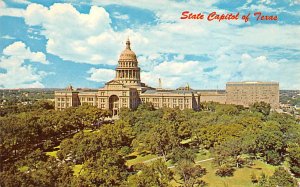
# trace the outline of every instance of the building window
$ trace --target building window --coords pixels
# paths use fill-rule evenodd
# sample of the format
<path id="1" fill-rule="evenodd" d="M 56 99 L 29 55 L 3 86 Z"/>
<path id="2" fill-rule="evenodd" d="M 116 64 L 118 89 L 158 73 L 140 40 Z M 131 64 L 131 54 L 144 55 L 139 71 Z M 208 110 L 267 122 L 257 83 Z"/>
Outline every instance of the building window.
<path id="1" fill-rule="evenodd" d="M 159 98 L 153 98 L 153 102 L 159 102 Z"/>

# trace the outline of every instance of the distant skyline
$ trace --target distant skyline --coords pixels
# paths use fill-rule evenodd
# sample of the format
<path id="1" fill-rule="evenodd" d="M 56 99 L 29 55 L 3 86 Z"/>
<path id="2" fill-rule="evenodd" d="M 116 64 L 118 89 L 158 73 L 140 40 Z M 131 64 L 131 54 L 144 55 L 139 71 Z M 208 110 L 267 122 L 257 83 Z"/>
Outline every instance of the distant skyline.
<path id="1" fill-rule="evenodd" d="M 195 89 L 224 89 L 227 81 L 274 81 L 280 83 L 280 89 L 300 89 L 300 0 L 246 0 L 242 1 L 222 0 L 178 1 L 167 0 L 150 2 L 146 0 L 135 1 L 115 0 L 89 0 L 85 1 L 73 0 L 51 0 L 47 1 L 29 0 L 0 0 L 0 88 L 63 88 L 72 83 L 73 87 L 90 88 L 96 88 L 103 87 L 104 83 L 114 78 L 115 74 L 114 69 L 117 65 L 120 54 L 125 47 L 125 40 L 130 37 L 132 50 L 136 53 L 142 71 L 141 76 L 142 82 L 154 87 L 158 87 L 158 79 L 161 78 L 163 88 L 176 88 L 188 84 Z M 237 21 L 215 21 L 183 20 L 179 17 L 183 11 L 207 14 L 214 11 L 218 13 L 235 13 L 246 14 L 260 11 L 265 15 L 278 15 L 279 21 L 258 21 L 252 16 L 250 21 L 246 23 L 241 20 Z"/>

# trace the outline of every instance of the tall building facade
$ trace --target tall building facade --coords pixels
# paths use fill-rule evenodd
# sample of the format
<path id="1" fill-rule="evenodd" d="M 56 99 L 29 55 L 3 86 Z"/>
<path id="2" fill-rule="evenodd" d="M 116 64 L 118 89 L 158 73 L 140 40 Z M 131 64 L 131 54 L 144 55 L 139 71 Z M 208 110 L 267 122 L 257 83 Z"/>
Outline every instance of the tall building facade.
<path id="1" fill-rule="evenodd" d="M 273 82 L 228 82 L 226 85 L 226 103 L 230 103 L 233 104 L 246 106 L 246 107 L 256 102 L 261 102 L 259 101 L 265 102 L 270 104 L 272 108 L 278 108 L 279 106 L 279 83 Z"/>
<path id="2" fill-rule="evenodd" d="M 227 83 L 226 91 L 208 91 L 192 90 L 189 86 L 181 87 L 175 90 L 169 90 L 161 88 L 161 80 L 159 80 L 160 88 L 152 88 L 141 82 L 140 69 L 138 65 L 138 61 L 136 55 L 131 49 L 131 45 L 129 39 L 126 42 L 126 46 L 120 55 L 116 69 L 115 68 L 116 74 L 114 79 L 104 84 L 104 87 L 97 90 L 74 90 L 71 85 L 64 90 L 55 91 L 55 110 L 62 110 L 69 107 L 74 107 L 86 104 L 96 106 L 102 109 L 107 109 L 111 111 L 113 115 L 117 115 L 122 107 L 133 109 L 137 108 L 140 103 L 152 103 L 155 108 L 160 108 L 164 107 L 184 109 L 189 109 L 200 110 L 200 102 L 205 102 L 212 101 L 226 104 L 234 104 L 248 106 L 252 103 L 259 101 L 264 101 L 271 104 L 272 107 L 277 108 L 279 105 L 279 83 L 265 83 L 261 82 L 251 83 Z"/>

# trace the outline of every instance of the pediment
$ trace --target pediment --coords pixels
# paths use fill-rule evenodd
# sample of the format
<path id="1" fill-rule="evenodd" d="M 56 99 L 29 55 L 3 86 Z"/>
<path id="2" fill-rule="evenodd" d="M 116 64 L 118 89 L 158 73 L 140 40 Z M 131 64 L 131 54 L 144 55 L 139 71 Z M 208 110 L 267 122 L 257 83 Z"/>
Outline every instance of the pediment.
<path id="1" fill-rule="evenodd" d="M 105 83 L 105 85 L 124 85 L 120 82 L 115 80 L 111 80 L 111 81 Z"/>

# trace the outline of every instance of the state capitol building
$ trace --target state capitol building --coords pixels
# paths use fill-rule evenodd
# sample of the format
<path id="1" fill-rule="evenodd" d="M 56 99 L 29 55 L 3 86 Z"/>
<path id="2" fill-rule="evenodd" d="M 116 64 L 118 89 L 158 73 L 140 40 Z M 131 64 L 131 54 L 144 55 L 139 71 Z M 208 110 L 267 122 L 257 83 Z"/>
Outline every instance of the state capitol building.
<path id="1" fill-rule="evenodd" d="M 141 70 L 138 65 L 136 54 L 131 49 L 129 38 L 126 42 L 126 47 L 121 54 L 118 63 L 116 70 L 116 75 L 114 79 L 106 83 L 104 87 L 94 91 L 90 90 L 75 90 L 70 86 L 64 90 L 55 91 L 55 110 L 61 110 L 70 107 L 74 107 L 85 104 L 96 106 L 102 109 L 109 109 L 113 115 L 118 115 L 120 108 L 125 107 L 132 109 L 136 109 L 140 103 L 152 103 L 155 108 L 169 107 L 170 108 L 189 109 L 200 110 L 200 102 L 206 102 L 211 101 L 226 104 L 233 104 L 246 106 L 246 107 L 256 102 L 263 101 L 270 104 L 274 109 L 279 107 L 279 83 L 275 82 L 228 82 L 226 85 L 226 91 L 193 90 L 188 85 L 174 90 L 164 89 L 161 86 L 161 81 L 159 88 L 152 88 L 141 82 L 140 74 Z"/>

